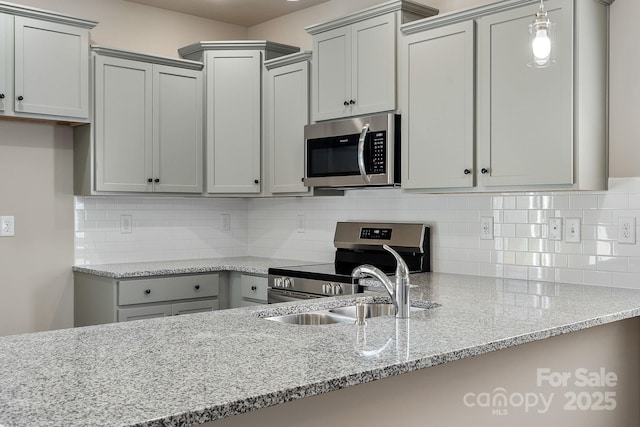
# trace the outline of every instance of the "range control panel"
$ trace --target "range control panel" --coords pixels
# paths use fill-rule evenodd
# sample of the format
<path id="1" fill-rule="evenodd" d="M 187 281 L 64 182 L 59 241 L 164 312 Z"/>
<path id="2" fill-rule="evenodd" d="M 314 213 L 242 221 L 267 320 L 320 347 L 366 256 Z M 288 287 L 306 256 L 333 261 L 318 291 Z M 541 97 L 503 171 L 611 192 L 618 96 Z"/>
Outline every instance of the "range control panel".
<path id="1" fill-rule="evenodd" d="M 371 228 L 367 227 L 367 228 L 362 227 L 360 233 L 360 239 L 383 240 L 390 240 L 392 233 L 392 228 Z"/>

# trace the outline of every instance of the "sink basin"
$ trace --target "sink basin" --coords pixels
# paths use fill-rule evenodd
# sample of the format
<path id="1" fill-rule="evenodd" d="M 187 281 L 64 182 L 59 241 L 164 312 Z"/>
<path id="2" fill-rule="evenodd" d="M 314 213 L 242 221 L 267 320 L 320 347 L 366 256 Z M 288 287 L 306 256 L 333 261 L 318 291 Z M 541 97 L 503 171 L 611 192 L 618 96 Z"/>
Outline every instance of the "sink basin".
<path id="1" fill-rule="evenodd" d="M 357 318 L 356 305 L 346 306 L 323 310 L 264 317 L 264 319 L 286 324 L 305 325 L 323 325 L 343 323 L 355 323 Z M 395 306 L 390 303 L 378 302 L 364 303 L 365 318 L 369 318 L 385 316 L 395 316 Z M 428 307 L 419 307 L 411 306 L 409 311 L 413 312 L 424 311 Z M 435 304 L 432 306 L 439 306 Z"/>
<path id="2" fill-rule="evenodd" d="M 395 316 L 395 305 L 388 303 L 365 303 L 365 318 L 385 316 Z M 356 310 L 356 305 L 342 307 L 329 310 L 332 313 L 349 317 L 354 319 L 357 317 Z M 420 311 L 425 310 L 422 308 L 414 307 L 410 307 L 410 312 Z"/>
<path id="3" fill-rule="evenodd" d="M 268 317 L 265 319 L 287 324 L 306 325 L 323 325 L 339 323 L 354 323 L 354 318 L 345 317 L 327 312 L 310 312 L 306 313 L 301 313 L 278 316 Z"/>

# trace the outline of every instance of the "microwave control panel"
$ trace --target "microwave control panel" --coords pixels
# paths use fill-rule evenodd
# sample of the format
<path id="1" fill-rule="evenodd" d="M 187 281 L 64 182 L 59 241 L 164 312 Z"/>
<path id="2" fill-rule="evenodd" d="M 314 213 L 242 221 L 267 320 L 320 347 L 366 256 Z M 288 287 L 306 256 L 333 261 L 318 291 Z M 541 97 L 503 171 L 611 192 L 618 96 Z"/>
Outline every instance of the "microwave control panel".
<path id="1" fill-rule="evenodd" d="M 367 172 L 371 174 L 384 174 L 386 171 L 385 156 L 386 158 L 386 131 L 380 131 L 376 132 L 371 132 L 371 157 L 370 168 Z"/>

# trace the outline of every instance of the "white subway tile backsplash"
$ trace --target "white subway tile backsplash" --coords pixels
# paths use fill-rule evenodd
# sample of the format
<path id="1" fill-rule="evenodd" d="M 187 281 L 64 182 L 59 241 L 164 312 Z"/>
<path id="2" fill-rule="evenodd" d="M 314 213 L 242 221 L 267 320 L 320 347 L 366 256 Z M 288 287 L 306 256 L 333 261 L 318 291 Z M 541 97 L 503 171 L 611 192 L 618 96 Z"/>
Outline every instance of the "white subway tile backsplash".
<path id="1" fill-rule="evenodd" d="M 603 286 L 611 286 L 612 282 L 612 273 L 608 272 L 600 271 L 584 271 L 584 277 L 583 275 L 584 284 L 590 285 Z"/>
<path id="2" fill-rule="evenodd" d="M 396 189 L 348 190 L 344 197 L 233 199 L 158 197 L 76 197 L 74 202 L 75 216 L 75 251 L 77 264 L 218 257 L 248 255 L 297 259 L 313 262 L 332 262 L 334 254 L 332 239 L 336 222 L 345 220 L 412 221 L 427 223 L 431 228 L 432 267 L 434 271 L 481 275 L 490 277 L 583 283 L 604 286 L 640 287 L 640 244 L 618 244 L 618 217 L 636 216 L 640 236 L 640 178 L 611 178 L 607 192 L 540 192 L 489 194 L 409 194 Z M 548 240 L 548 222 L 551 217 L 582 218 L 582 243 Z M 493 216 L 495 225 L 493 240 L 481 240 L 479 220 L 485 216 Z M 133 233 L 120 234 L 120 218 L 122 214 L 132 215 Z M 231 215 L 230 231 L 220 230 L 220 213 Z M 305 233 L 297 233 L 297 215 L 305 215 Z"/>

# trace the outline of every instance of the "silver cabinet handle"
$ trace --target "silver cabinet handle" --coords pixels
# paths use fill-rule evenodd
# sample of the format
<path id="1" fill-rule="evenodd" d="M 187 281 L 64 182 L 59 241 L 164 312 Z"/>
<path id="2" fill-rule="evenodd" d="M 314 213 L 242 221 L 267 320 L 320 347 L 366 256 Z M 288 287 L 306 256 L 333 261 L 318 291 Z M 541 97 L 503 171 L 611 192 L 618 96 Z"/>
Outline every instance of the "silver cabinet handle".
<path id="1" fill-rule="evenodd" d="M 369 184 L 371 179 L 370 175 L 367 175 L 365 167 L 364 156 L 364 145 L 367 134 L 370 128 L 370 124 L 368 123 L 363 126 L 359 139 L 358 146 L 358 164 L 360 173 L 365 182 L 365 183 Z"/>

